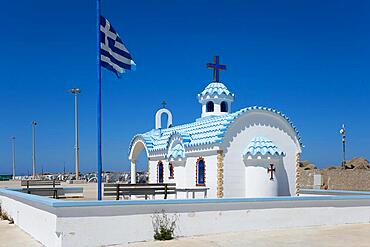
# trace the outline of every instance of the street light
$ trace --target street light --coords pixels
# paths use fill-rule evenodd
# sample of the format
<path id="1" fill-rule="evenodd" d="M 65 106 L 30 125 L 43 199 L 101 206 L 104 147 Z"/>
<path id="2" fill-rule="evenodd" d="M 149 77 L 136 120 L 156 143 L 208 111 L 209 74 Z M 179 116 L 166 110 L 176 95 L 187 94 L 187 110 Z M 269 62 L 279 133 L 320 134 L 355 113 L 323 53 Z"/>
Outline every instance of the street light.
<path id="1" fill-rule="evenodd" d="M 345 125 L 343 124 L 341 129 L 340 130 L 341 137 L 342 141 L 342 148 L 343 156 L 342 167 L 344 167 L 346 163 L 345 150 L 346 152 L 345 145 L 345 137 L 346 139 L 345 132 Z"/>
<path id="2" fill-rule="evenodd" d="M 33 174 L 33 178 L 36 178 L 36 147 L 35 134 L 37 122 L 36 121 L 32 121 L 32 162 Z"/>
<path id="3" fill-rule="evenodd" d="M 15 171 L 16 167 L 16 161 L 15 146 L 16 137 L 14 136 L 11 137 L 12 143 L 12 160 L 13 158 L 12 166 L 13 170 L 12 168 L 13 172 L 13 180 L 15 179 L 16 173 Z"/>
<path id="4" fill-rule="evenodd" d="M 68 91 L 73 94 L 74 94 L 75 98 L 75 164 L 76 176 L 76 180 L 80 179 L 79 178 L 79 154 L 78 135 L 78 94 L 82 91 L 78 88 L 73 88 Z"/>

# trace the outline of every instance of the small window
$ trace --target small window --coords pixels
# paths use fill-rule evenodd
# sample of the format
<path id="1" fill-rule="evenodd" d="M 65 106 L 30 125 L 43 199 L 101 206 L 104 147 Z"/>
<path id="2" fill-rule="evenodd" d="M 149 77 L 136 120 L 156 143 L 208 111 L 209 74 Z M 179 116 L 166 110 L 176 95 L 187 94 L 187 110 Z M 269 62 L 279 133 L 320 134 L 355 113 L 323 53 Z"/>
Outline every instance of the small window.
<path id="1" fill-rule="evenodd" d="M 223 101 L 222 103 L 221 101 L 221 107 L 220 105 L 221 109 L 221 112 L 228 112 L 228 106 L 227 102 Z"/>
<path id="2" fill-rule="evenodd" d="M 157 169 L 158 177 L 158 183 L 163 183 L 164 181 L 164 176 L 163 163 L 160 161 L 159 161 Z"/>
<path id="3" fill-rule="evenodd" d="M 197 162 L 197 184 L 195 185 L 200 186 L 205 186 L 205 163 L 203 158 L 199 158 Z"/>
<path id="4" fill-rule="evenodd" d="M 209 101 L 206 105 L 206 111 L 209 112 L 214 112 L 214 103 L 211 101 Z"/>
<path id="5" fill-rule="evenodd" d="M 172 163 L 170 163 L 169 166 L 169 179 L 174 179 L 174 167 Z"/>

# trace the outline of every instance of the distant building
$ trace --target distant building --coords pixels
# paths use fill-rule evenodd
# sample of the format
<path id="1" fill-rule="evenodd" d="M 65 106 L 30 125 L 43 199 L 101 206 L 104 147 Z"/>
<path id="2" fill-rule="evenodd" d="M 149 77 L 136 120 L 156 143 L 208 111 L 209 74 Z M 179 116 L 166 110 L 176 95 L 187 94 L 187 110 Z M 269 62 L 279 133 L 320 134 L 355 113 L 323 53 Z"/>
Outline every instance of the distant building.
<path id="1" fill-rule="evenodd" d="M 234 100 L 234 94 L 230 92 L 224 84 L 218 81 L 213 81 L 197 96 L 201 107 L 201 117 L 194 122 L 176 126 L 172 126 L 172 114 L 168 109 L 162 108 L 156 113 L 155 122 L 155 129 L 145 133 L 136 135 L 131 141 L 129 151 L 129 160 L 131 160 L 131 174 L 136 174 L 136 160 L 140 152 L 145 151 L 148 157 L 148 163 L 149 183 L 176 183 L 177 187 L 185 188 L 204 187 L 209 188 L 208 197 L 256 197 L 296 195 L 296 171 L 297 161 L 301 152 L 301 145 L 299 135 L 287 116 L 276 110 L 264 107 L 248 107 L 232 113 L 231 106 Z M 162 114 L 167 114 L 168 122 L 163 126 L 161 119 Z M 136 183 L 134 177 L 131 182 Z"/>

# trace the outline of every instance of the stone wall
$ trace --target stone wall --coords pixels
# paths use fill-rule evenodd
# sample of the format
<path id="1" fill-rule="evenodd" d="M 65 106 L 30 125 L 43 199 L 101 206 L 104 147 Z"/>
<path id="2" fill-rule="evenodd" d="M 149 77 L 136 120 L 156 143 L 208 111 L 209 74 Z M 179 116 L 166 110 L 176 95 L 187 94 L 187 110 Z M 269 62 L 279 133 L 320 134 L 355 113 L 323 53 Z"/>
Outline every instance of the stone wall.
<path id="1" fill-rule="evenodd" d="M 345 190 L 366 191 L 370 191 L 370 170 L 362 169 L 354 169 L 350 170 L 340 169 L 334 169 L 330 170 L 327 169 L 323 170 L 301 170 L 299 182 L 302 188 L 313 188 L 313 184 L 314 174 L 322 174 L 322 189 L 337 190 Z"/>
<path id="2" fill-rule="evenodd" d="M 300 172 L 300 176 L 298 181 L 300 185 L 300 188 L 304 188 L 311 189 L 313 188 L 313 182 L 314 176 L 313 176 L 315 172 L 314 170 L 301 170 Z"/>

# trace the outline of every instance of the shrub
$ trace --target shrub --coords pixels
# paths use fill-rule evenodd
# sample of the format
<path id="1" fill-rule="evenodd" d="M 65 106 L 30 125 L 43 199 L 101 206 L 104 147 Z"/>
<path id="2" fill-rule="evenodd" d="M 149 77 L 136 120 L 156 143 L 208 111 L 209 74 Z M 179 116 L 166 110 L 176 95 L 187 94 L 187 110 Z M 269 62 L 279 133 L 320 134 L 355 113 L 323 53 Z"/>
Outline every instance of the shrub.
<path id="1" fill-rule="evenodd" d="M 14 222 L 13 218 L 9 216 L 6 212 L 2 210 L 1 205 L 0 206 L 0 218 L 1 220 L 5 220 L 9 221 L 9 224 L 14 224 Z"/>
<path id="2" fill-rule="evenodd" d="M 176 223 L 179 217 L 175 214 L 172 216 L 167 215 L 163 209 L 160 213 L 155 213 L 152 217 L 152 223 L 154 230 L 154 239 L 163 241 L 164 240 L 170 240 L 174 238 L 174 231 L 176 227 Z"/>

